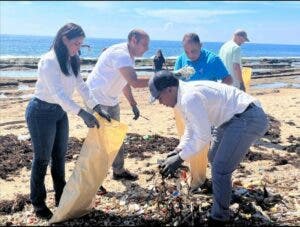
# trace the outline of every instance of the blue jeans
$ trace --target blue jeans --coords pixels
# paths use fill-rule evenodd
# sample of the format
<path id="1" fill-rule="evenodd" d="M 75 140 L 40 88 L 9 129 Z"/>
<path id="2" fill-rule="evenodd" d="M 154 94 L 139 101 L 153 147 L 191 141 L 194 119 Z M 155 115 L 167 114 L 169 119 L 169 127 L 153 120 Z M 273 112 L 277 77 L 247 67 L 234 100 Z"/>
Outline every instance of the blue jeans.
<path id="1" fill-rule="evenodd" d="M 233 116 L 231 120 L 218 127 L 214 133 L 211 148 L 208 155 L 208 158 L 211 163 L 212 169 L 213 203 L 211 213 L 211 217 L 218 220 L 225 221 L 229 220 L 229 208 L 231 197 L 232 187 L 231 178 L 233 171 L 237 168 L 239 163 L 242 161 L 251 145 L 256 140 L 264 135 L 268 127 L 268 119 L 262 108 L 258 107 L 251 103 L 250 106 L 243 113 Z"/>
<path id="2" fill-rule="evenodd" d="M 123 171 L 124 165 L 124 150 L 123 145 L 122 145 L 117 155 L 116 156 L 112 165 L 114 174 L 115 173 L 118 174 Z M 119 104 L 118 104 L 114 106 L 110 106 L 100 105 L 103 110 L 110 114 L 111 118 L 115 120 L 120 121 L 120 108 Z M 85 105 L 86 107 L 88 112 L 93 113 L 94 111 L 87 107 L 86 103 Z M 100 126 L 101 128 L 101 125 Z"/>
<path id="3" fill-rule="evenodd" d="M 45 207 L 46 191 L 44 182 L 48 164 L 50 163 L 55 195 L 55 201 L 58 203 L 66 183 L 65 178 L 65 155 L 67 151 L 69 128 L 67 115 L 60 105 L 48 103 L 34 97 L 28 104 L 25 115 L 27 124 L 30 134 L 33 147 L 33 160 L 31 169 L 30 190 L 30 198 L 33 205 L 36 209 Z"/>

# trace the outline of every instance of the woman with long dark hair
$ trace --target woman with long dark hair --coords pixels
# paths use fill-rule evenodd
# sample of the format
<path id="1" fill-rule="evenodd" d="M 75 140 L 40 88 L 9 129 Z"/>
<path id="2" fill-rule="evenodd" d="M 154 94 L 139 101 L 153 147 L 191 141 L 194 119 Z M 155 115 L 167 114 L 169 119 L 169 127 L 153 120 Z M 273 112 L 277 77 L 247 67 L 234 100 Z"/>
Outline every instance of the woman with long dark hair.
<path id="1" fill-rule="evenodd" d="M 167 70 L 169 68 L 167 67 L 165 59 L 162 53 L 161 49 L 158 49 L 156 54 L 153 60 L 154 65 L 153 66 L 155 72 L 157 72 L 161 70 L 162 70 L 163 66 L 164 63 Z"/>
<path id="2" fill-rule="evenodd" d="M 68 23 L 59 30 L 49 51 L 41 57 L 38 66 L 38 78 L 35 87 L 34 97 L 30 101 L 27 107 L 25 116 L 31 138 L 34 153 L 31 171 L 30 188 L 30 198 L 36 215 L 41 218 L 51 219 L 52 213 L 45 203 L 46 197 L 46 191 L 44 182 L 48 164 L 51 160 L 51 173 L 53 181 L 55 196 L 55 205 L 58 206 L 65 184 L 65 156 L 67 149 L 69 130 L 67 111 L 80 116 L 89 128 L 96 126 L 99 128 L 99 124 L 97 120 L 94 116 L 83 109 L 76 103 L 72 99 L 72 95 L 75 88 L 79 93 L 90 108 L 94 109 L 100 115 L 110 121 L 110 116 L 104 111 L 102 111 L 88 88 L 85 84 L 80 74 L 80 61 L 78 53 L 85 37 L 85 34 L 81 27 L 73 23 Z"/>

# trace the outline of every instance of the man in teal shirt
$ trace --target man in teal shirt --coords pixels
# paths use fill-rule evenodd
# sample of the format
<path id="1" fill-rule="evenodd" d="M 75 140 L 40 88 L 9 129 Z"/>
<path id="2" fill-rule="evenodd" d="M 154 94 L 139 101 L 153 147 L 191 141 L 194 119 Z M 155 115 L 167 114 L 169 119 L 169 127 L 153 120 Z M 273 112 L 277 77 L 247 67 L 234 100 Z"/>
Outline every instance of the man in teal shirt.
<path id="1" fill-rule="evenodd" d="M 221 59 L 215 54 L 205 49 L 201 49 L 202 45 L 199 38 L 197 34 L 193 33 L 186 33 L 183 38 L 183 46 L 185 52 L 178 57 L 175 64 L 174 70 L 177 70 L 187 65 L 192 66 L 195 70 L 195 74 L 191 76 L 188 81 L 199 80 L 207 80 L 216 81 L 220 80 L 224 83 L 230 85 L 232 84 L 232 79 Z"/>

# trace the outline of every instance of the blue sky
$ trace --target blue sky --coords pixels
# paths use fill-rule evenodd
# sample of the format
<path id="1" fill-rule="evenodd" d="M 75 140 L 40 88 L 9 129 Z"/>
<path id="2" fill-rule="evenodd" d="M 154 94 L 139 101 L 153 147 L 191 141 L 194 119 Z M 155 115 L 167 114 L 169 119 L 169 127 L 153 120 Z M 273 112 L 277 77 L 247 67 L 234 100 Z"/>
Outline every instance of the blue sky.
<path id="1" fill-rule="evenodd" d="M 183 35 L 187 32 L 196 32 L 202 41 L 223 42 L 231 38 L 233 31 L 240 27 L 246 30 L 251 41 L 257 43 L 300 44 L 300 2 L 272 1 L 257 2 L 253 1 L 218 1 L 214 2 L 202 1 L 197 2 L 191 1 L 145 1 L 141 2 L 135 1 L 104 1 L 100 2 L 92 1 L 88 2 L 74 1 L 34 1 L 12 2 L 0 1 L 0 34 L 13 34 L 36 35 L 54 36 L 59 28 L 66 23 L 73 22 L 81 25 L 88 38 L 126 38 L 129 31 L 133 28 L 141 28 L 148 32 L 152 40 L 181 40 Z"/>

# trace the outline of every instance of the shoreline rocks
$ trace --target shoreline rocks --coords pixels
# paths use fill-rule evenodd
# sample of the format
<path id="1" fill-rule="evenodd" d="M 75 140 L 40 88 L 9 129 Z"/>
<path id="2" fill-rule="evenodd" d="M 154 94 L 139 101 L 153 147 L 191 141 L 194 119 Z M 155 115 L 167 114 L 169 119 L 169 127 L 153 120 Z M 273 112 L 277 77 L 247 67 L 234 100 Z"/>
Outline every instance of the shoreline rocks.
<path id="1" fill-rule="evenodd" d="M 242 59 L 242 63 L 243 67 L 248 67 L 252 68 L 252 79 L 260 78 L 277 77 L 296 76 L 300 76 L 300 57 L 250 57 L 252 58 L 246 57 Z M 27 83 L 36 82 L 37 67 L 39 58 L 0 58 L 0 86 L 16 85 L 17 81 Z M 135 68 L 139 76 L 142 75 L 149 76 L 149 73 L 153 73 L 153 59 L 149 58 L 137 58 L 135 61 Z M 92 70 L 98 59 L 85 58 L 81 60 L 81 73 L 85 78 Z M 169 70 L 173 70 L 175 64 L 176 58 L 166 58 L 166 63 Z M 12 73 L 18 76 L 12 77 L 11 75 Z M 32 75 L 28 74 L 32 72 Z"/>

